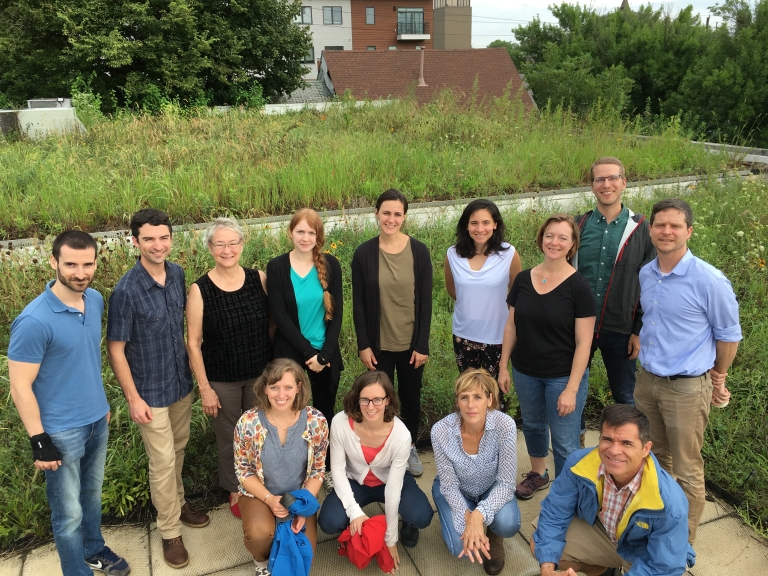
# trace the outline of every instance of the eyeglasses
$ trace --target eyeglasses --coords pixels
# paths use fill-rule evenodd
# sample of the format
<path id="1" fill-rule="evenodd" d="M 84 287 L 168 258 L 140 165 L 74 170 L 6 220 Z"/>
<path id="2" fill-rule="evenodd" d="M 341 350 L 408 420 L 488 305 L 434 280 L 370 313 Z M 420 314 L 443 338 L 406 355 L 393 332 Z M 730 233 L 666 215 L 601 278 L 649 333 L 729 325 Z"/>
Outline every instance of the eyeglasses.
<path id="1" fill-rule="evenodd" d="M 228 243 L 219 243 L 221 242 L 213 243 L 209 243 L 211 247 L 217 250 L 223 250 L 228 247 L 232 251 L 244 241 L 241 239 L 236 241 L 232 241 Z"/>
<path id="2" fill-rule="evenodd" d="M 617 181 L 618 180 L 623 177 L 620 175 L 609 175 L 611 176 L 602 177 L 598 177 L 593 179 L 593 184 L 599 185 L 603 184 L 606 180 L 612 183 Z"/>
<path id="3" fill-rule="evenodd" d="M 371 402 L 375 406 L 381 406 L 387 398 L 367 398 L 359 397 L 359 404 L 362 406 L 368 406 Z"/>

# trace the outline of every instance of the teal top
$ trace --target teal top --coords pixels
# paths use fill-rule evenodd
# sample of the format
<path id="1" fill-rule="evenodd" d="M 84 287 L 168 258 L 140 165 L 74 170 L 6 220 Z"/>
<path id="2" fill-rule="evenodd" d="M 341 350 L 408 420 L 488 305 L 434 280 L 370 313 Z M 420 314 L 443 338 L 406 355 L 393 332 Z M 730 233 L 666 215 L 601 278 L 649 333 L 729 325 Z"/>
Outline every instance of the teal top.
<path id="1" fill-rule="evenodd" d="M 618 217 L 609 223 L 601 213 L 595 209 L 585 224 L 580 235 L 580 246 L 578 252 L 578 268 L 587 280 L 595 296 L 598 316 L 600 316 L 609 282 L 619 249 L 619 244 L 628 220 L 629 214 L 627 207 L 623 207 Z"/>
<path id="2" fill-rule="evenodd" d="M 324 345 L 326 336 L 325 309 L 323 302 L 323 289 L 320 283 L 316 267 L 313 266 L 308 274 L 304 277 L 299 276 L 292 267 L 290 275 L 298 310 L 299 326 L 302 334 L 316 350 L 320 350 Z"/>

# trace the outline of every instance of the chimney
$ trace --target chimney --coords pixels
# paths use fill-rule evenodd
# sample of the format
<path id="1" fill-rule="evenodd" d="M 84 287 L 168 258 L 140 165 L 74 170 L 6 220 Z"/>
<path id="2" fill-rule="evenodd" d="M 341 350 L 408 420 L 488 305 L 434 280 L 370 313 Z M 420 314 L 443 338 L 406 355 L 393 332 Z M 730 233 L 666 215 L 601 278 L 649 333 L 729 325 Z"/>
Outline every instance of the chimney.
<path id="1" fill-rule="evenodd" d="M 424 56 L 425 50 L 423 47 L 420 51 L 421 55 L 420 62 L 420 74 L 418 80 L 418 87 L 426 87 L 427 85 L 424 78 Z"/>

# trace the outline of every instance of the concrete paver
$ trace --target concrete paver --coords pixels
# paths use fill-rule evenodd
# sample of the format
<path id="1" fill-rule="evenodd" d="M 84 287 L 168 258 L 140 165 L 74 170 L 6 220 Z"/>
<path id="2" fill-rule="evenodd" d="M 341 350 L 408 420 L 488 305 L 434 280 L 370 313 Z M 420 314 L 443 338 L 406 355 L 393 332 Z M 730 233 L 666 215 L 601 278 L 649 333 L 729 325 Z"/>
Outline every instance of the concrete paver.
<path id="1" fill-rule="evenodd" d="M 202 529 L 183 528 L 184 541 L 190 552 L 190 566 L 180 570 L 174 570 L 164 564 L 160 537 L 154 524 L 147 527 L 104 528 L 106 544 L 130 561 L 133 576 L 251 576 L 254 572 L 252 559 L 243 546 L 241 522 L 230 514 L 227 504 L 210 512 L 212 524 Z M 696 544 L 697 564 L 688 574 L 692 576 L 719 576 L 724 573 L 758 572 L 768 574 L 768 546 L 738 516 L 731 507 L 721 501 L 707 502 Z M 400 576 L 443 576 L 484 574 L 482 567 L 450 557 L 443 541 L 436 514 L 431 525 L 420 533 L 420 543 L 411 550 L 398 545 L 401 561 Z M 521 513 L 521 530 L 519 534 L 505 541 L 507 564 L 502 574 L 521 576 L 535 576 L 539 574 L 538 566 L 528 550 L 528 544 L 533 531 L 532 520 L 538 515 L 540 503 L 550 490 L 538 491 L 530 501 L 518 501 Z M 58 557 L 52 543 L 29 552 L 26 556 L 16 554 L 0 558 L 0 576 L 57 576 L 61 574 Z M 382 574 L 375 561 L 361 572 L 345 558 L 337 555 L 336 535 L 325 534 L 319 530 L 317 551 L 311 574 L 318 576 L 351 576 Z M 416 481 L 431 500 L 431 487 L 435 474 L 434 457 L 431 451 L 422 451 L 420 455 L 424 465 L 424 474 Z M 524 438 L 518 433 L 518 469 L 521 476 L 530 469 Z M 377 503 L 364 508 L 368 515 L 383 514 L 383 508 Z M 589 447 L 597 444 L 598 432 L 588 431 L 586 442 Z M 548 469 L 555 470 L 551 454 L 548 458 Z M 326 496 L 321 489 L 320 501 Z"/>
<path id="2" fill-rule="evenodd" d="M 0 558 L 0 576 L 21 576 L 24 560 L 22 554 L 15 554 L 4 558 Z"/>

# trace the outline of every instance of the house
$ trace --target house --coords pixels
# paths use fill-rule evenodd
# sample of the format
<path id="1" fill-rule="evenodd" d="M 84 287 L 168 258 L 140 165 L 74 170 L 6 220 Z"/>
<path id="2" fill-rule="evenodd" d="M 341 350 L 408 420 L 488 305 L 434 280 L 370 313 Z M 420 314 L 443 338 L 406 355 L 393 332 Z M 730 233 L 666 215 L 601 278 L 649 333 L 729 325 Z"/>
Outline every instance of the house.
<path id="1" fill-rule="evenodd" d="M 471 48 L 472 27 L 472 9 L 470 5 L 470 0 L 434 0 L 433 7 L 434 19 L 434 49 L 466 49 Z"/>
<path id="2" fill-rule="evenodd" d="M 352 18 L 352 50 L 382 51 L 402 49 L 409 50 L 433 47 L 433 39 L 431 31 L 433 20 L 432 0 L 351 0 Z"/>
<path id="3" fill-rule="evenodd" d="M 318 69 L 317 63 L 324 50 L 351 50 L 353 46 L 352 41 L 352 29 L 351 6 L 350 0 L 302 0 L 301 12 L 294 22 L 307 26 L 312 36 L 313 45 L 305 56 L 302 62 L 306 69 L 305 80 L 313 80 L 317 78 Z"/>
<path id="4" fill-rule="evenodd" d="M 512 94 L 520 97 L 528 109 L 536 106 L 531 95 L 527 90 L 505 47 L 481 49 L 441 50 L 406 50 L 380 51 L 358 50 L 338 52 L 334 51 L 323 52 L 317 81 L 324 82 L 330 93 L 341 97 L 348 89 L 356 100 L 407 97 L 412 91 L 420 104 L 432 101 L 443 89 L 450 88 L 463 99 L 472 94 L 477 81 L 477 101 L 485 101 L 504 95 L 510 82 Z M 419 85 L 422 68 L 424 85 Z"/>

